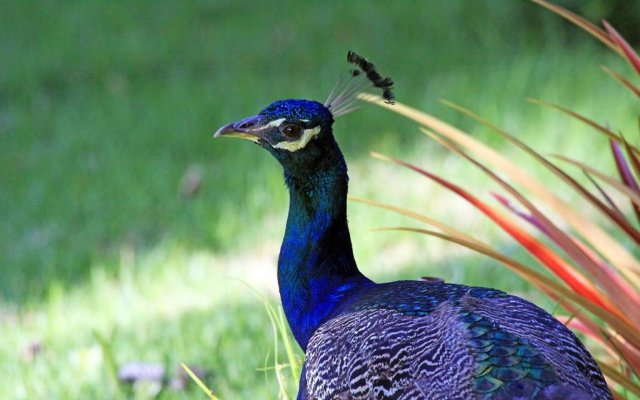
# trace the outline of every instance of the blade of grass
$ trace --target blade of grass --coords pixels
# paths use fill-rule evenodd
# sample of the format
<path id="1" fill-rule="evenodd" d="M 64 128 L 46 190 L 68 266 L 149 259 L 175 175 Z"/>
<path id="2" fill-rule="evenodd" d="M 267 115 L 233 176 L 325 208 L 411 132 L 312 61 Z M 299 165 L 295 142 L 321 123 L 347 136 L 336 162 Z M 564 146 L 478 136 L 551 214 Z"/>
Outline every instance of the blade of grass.
<path id="1" fill-rule="evenodd" d="M 549 220 L 531 203 L 514 188 L 483 165 L 453 145 L 427 131 L 425 132 L 439 143 L 463 157 L 480 169 L 513 195 L 534 214 L 533 218 L 542 231 L 550 237 L 577 262 L 593 275 L 610 296 L 618 310 L 640 308 L 640 302 L 635 295 L 635 291 L 611 269 L 602 263 L 598 263 L 578 246 Z M 583 275 L 569 266 L 568 271 L 586 287 L 593 291 L 594 295 L 600 298 L 605 298 L 602 294 L 595 290 L 589 281 L 585 279 Z M 640 318 L 633 315 L 629 317 L 636 325 L 640 326 Z M 631 296 L 620 295 L 630 292 Z M 547 266 L 553 270 L 553 266 Z"/>
<path id="2" fill-rule="evenodd" d="M 582 171 L 585 176 L 589 181 L 596 189 L 600 195 L 606 202 L 610 208 L 622 216 L 624 214 L 617 205 L 611 197 L 598 182 L 588 171 L 582 170 Z"/>
<path id="3" fill-rule="evenodd" d="M 528 189 L 534 192 L 555 210 L 561 213 L 569 213 L 571 218 L 570 222 L 582 236 L 587 238 L 603 254 L 614 264 L 619 263 L 622 267 L 632 265 L 637 261 L 625 249 L 598 226 L 585 219 L 577 213 L 568 205 L 554 195 L 545 187 L 527 176 L 523 171 L 487 146 L 479 142 L 453 127 L 427 114 L 398 103 L 394 106 L 389 106 L 379 102 L 381 106 L 386 107 L 419 123 L 433 129 L 468 148 L 472 149 L 475 154 L 480 154 L 484 160 L 498 167 L 506 166 L 503 170 L 507 169 L 510 176 Z M 634 328 L 624 321 L 618 320 L 618 324 L 612 328 L 629 338 L 636 346 L 639 339 Z M 364 100 L 375 101 L 377 97 L 362 94 L 360 98 Z M 608 315 L 598 315 L 606 319 Z"/>
<path id="4" fill-rule="evenodd" d="M 300 369 L 300 363 L 296 355 L 289 332 L 287 329 L 287 322 L 282 307 L 278 307 L 277 317 L 276 320 L 279 333 L 282 340 L 284 344 L 287 357 L 292 374 L 295 377 L 299 377 L 301 372 Z M 297 393 L 297 387 L 295 391 Z"/>
<path id="5" fill-rule="evenodd" d="M 640 186 L 637 181 L 636 176 L 640 176 L 640 160 L 637 156 L 633 151 L 633 148 L 629 144 L 623 136 L 623 143 L 625 147 L 628 156 L 629 156 L 635 175 L 629 172 L 629 181 L 632 182 L 631 186 L 635 185 L 636 193 L 640 193 Z M 635 207 L 634 203 L 634 210 L 636 210 L 636 218 L 639 223 L 640 221 L 640 207 Z M 625 165 L 629 165 L 625 163 Z"/>
<path id="6" fill-rule="evenodd" d="M 570 21 L 584 30 L 618 53 L 622 54 L 619 48 L 607 33 L 589 21 L 578 15 L 562 7 L 544 0 L 532 0 L 533 2 L 546 8 L 566 19 Z"/>
<path id="7" fill-rule="evenodd" d="M 620 49 L 616 45 L 607 33 L 582 17 L 566 9 L 545 0 L 530 0 L 535 3 L 551 11 L 572 22 L 592 35 L 597 39 L 609 47 L 614 51 L 620 53 Z"/>
<path id="8" fill-rule="evenodd" d="M 373 201 L 350 196 L 351 200 L 360 202 L 396 212 L 436 227 L 444 232 L 451 237 L 455 237 L 468 243 L 472 243 L 481 248 L 485 249 L 483 254 L 491 254 L 495 255 L 500 254 L 493 250 L 485 250 L 490 248 L 485 244 L 449 226 L 431 218 L 416 213 L 409 210 L 394 206 Z M 546 291 L 544 286 L 539 286 L 541 290 Z"/>
<path id="9" fill-rule="evenodd" d="M 181 363 L 181 366 L 183 369 L 188 375 L 207 396 L 212 400 L 219 400 L 219 398 L 214 395 L 213 391 L 210 390 L 185 363 Z"/>
<path id="10" fill-rule="evenodd" d="M 288 366 L 291 370 L 294 378 L 295 385 L 297 385 L 297 380 L 300 375 L 300 364 L 293 348 L 292 342 L 287 330 L 287 323 L 281 307 L 276 311 L 267 298 L 255 288 L 244 281 L 238 280 L 247 286 L 263 303 L 271 322 L 274 339 L 274 364 L 273 368 L 279 384 L 280 397 L 287 398 L 287 385 L 281 371 L 284 367 Z M 278 363 L 278 338 L 281 338 L 285 346 L 285 350 L 290 364 L 284 366 Z M 266 371 L 268 369 L 262 368 Z"/>
<path id="11" fill-rule="evenodd" d="M 617 352 L 622 360 L 626 363 L 625 367 L 629 368 L 632 374 L 640 378 L 637 373 L 640 369 L 640 349 L 629 345 L 623 338 L 614 333 L 603 331 L 602 333 Z"/>
<path id="12" fill-rule="evenodd" d="M 93 330 L 92 333 L 94 337 L 99 343 L 105 363 L 108 378 L 112 388 L 112 394 L 115 399 L 121 399 L 125 398 L 125 394 L 118 376 L 118 368 L 111 343 L 113 342 L 113 332 L 110 338 L 108 338 L 96 330 Z"/>
<path id="13" fill-rule="evenodd" d="M 628 390 L 637 396 L 640 396 L 640 385 L 625 376 L 621 373 L 615 368 L 599 360 L 597 360 L 600 367 L 603 373 L 608 376 L 615 381 L 622 385 Z"/>
<path id="14" fill-rule="evenodd" d="M 625 185 L 631 189 L 636 194 L 640 194 L 640 188 L 631 170 L 622 150 L 619 142 L 610 140 L 610 147 L 620 176 Z M 632 157 L 632 163 L 637 173 L 640 168 L 637 164 L 637 158 Z M 628 143 L 625 139 L 624 144 L 627 151 L 629 151 L 629 155 L 634 154 L 628 150 L 630 150 Z"/>
<path id="15" fill-rule="evenodd" d="M 274 370 L 279 387 L 279 397 L 283 399 L 288 398 L 287 386 L 283 375 L 281 371 L 283 367 L 279 362 L 278 335 L 278 331 L 277 314 L 273 307 L 270 303 L 266 302 L 265 301 L 264 305 L 271 322 L 272 329 L 274 337 Z"/>
<path id="16" fill-rule="evenodd" d="M 612 393 L 613 397 L 614 400 L 629 400 L 628 396 L 625 394 L 624 396 L 619 392 L 614 389 L 611 389 L 612 384 L 609 384 L 609 387 Z"/>
<path id="17" fill-rule="evenodd" d="M 577 167 L 600 179 L 621 193 L 628 197 L 634 206 L 640 206 L 640 194 L 634 190 L 634 189 L 607 175 L 585 163 L 572 159 L 568 157 L 556 154 L 551 155 L 555 158 Z"/>
<path id="18" fill-rule="evenodd" d="M 358 96 L 363 100 L 376 103 L 430 128 L 469 149 L 486 161 L 494 165 L 500 170 L 505 171 L 510 177 L 535 194 L 558 213 L 564 216 L 565 220 L 594 246 L 603 255 L 620 270 L 625 270 L 625 275 L 637 270 L 640 274 L 640 265 L 634 257 L 621 245 L 597 225 L 578 213 L 570 206 L 556 196 L 543 185 L 531 178 L 520 168 L 494 150 L 452 126 L 432 116 L 397 102 L 393 106 L 376 102 L 377 96 L 362 94 Z M 499 129 L 466 109 L 451 103 L 444 103 L 473 118 L 495 130 L 500 131 Z M 526 147 L 523 143 L 516 141 L 515 144 Z M 509 136 L 512 141 L 516 139 Z"/>
<path id="19" fill-rule="evenodd" d="M 580 194 L 584 197 L 594 206 L 601 211 L 613 222 L 617 224 L 620 228 L 624 230 L 627 235 L 637 243 L 640 244 L 640 231 L 633 227 L 625 217 L 620 215 L 617 211 L 612 209 L 599 199 L 588 191 L 584 186 L 580 184 L 563 171 L 556 169 L 563 180 L 576 190 Z"/>
<path id="20" fill-rule="evenodd" d="M 527 102 L 528 101 L 532 103 L 560 111 L 577 119 L 590 126 L 596 130 L 596 131 L 605 135 L 609 138 L 618 141 L 622 141 L 621 137 L 605 127 L 586 117 L 582 116 L 582 115 L 562 106 L 544 101 L 539 99 L 527 98 Z M 636 151 L 639 149 L 635 149 Z"/>
<path id="21" fill-rule="evenodd" d="M 449 236 L 457 238 L 467 243 L 472 243 L 480 248 L 486 249 L 483 252 L 485 254 L 491 254 L 495 256 L 500 253 L 487 249 L 491 249 L 487 245 L 447 225 L 436 220 L 411 211 L 406 209 L 361 198 L 350 196 L 351 200 L 390 210 L 420 221 L 436 227 L 444 232 Z M 540 289 L 545 290 L 545 286 L 541 286 Z"/>
<path id="22" fill-rule="evenodd" d="M 603 313 L 608 312 L 600 306 L 586 298 L 578 295 L 573 291 L 547 277 L 527 266 L 503 254 L 483 243 L 471 242 L 461 237 L 454 236 L 431 230 L 418 228 L 404 227 L 389 227 L 387 228 L 378 228 L 377 231 L 401 231 L 419 233 L 440 238 L 463 246 L 469 249 L 492 258 L 504 264 L 540 289 L 546 288 L 563 296 L 565 295 L 575 301 L 584 304 L 590 311 L 592 307 L 596 307 Z"/>
<path id="23" fill-rule="evenodd" d="M 633 151 L 634 149 L 622 135 L 622 143 L 625 147 L 626 152 L 630 159 L 633 170 L 635 172 L 635 176 L 640 176 L 640 160 L 635 152 Z M 634 177 L 634 175 L 630 173 L 630 180 L 636 183 L 636 187 L 640 187 L 637 182 L 637 181 Z M 640 188 L 637 192 L 640 193 Z"/>
<path id="24" fill-rule="evenodd" d="M 575 189 L 582 195 L 587 197 L 595 205 L 600 207 L 604 212 L 624 229 L 632 233 L 637 233 L 631 225 L 615 211 L 610 210 L 608 207 L 592 195 L 572 178 L 549 162 L 543 157 L 522 142 L 470 112 L 455 105 L 451 105 L 456 108 L 485 124 L 530 154 Z M 577 260 L 584 267 L 597 278 L 598 282 L 602 285 L 618 307 L 622 309 L 637 308 L 637 303 L 632 301 L 636 296 L 628 297 L 623 295 L 630 290 L 627 284 L 621 279 L 617 275 L 613 276 L 610 270 L 601 263 L 593 265 L 587 258 L 583 258 L 581 253 L 574 250 L 569 254 L 581 256 Z M 640 277 L 630 271 L 623 269 L 621 271 L 629 281 L 638 286 L 640 281 Z M 636 325 L 640 326 L 640 316 L 630 316 Z M 579 215 L 575 216 L 590 223 L 589 220 Z M 554 241 L 562 237 L 562 234 L 554 237 Z M 611 238 L 611 242 L 621 247 L 616 241 Z M 566 217 L 566 213 L 561 215 Z M 548 226 L 553 228 L 552 224 Z"/>
<path id="25" fill-rule="evenodd" d="M 602 67 L 605 73 L 609 74 L 611 76 L 619 82 L 631 90 L 636 96 L 640 97 L 640 89 L 628 80 L 618 73 L 606 67 Z"/>

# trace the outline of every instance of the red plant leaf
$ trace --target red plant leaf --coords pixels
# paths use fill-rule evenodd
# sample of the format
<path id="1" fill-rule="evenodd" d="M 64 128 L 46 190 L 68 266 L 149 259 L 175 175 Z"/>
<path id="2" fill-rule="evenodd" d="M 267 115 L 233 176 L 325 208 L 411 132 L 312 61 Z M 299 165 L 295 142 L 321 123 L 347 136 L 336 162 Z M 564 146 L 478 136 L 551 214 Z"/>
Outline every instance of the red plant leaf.
<path id="1" fill-rule="evenodd" d="M 598 191 L 602 197 L 608 204 L 611 209 L 615 210 L 618 214 L 622 215 L 624 214 L 615 203 L 611 197 L 602 187 L 588 171 L 583 169 L 583 173 L 591 183 Z"/>
<path id="2" fill-rule="evenodd" d="M 616 141 L 610 139 L 610 145 L 614 160 L 620 176 L 625 185 L 636 193 L 640 193 L 640 189 L 621 148 L 620 144 Z M 640 206 L 631 201 L 637 219 L 640 219 Z"/>
<path id="3" fill-rule="evenodd" d="M 633 49 L 628 43 L 607 21 L 602 21 L 603 25 L 609 34 L 609 36 L 623 52 L 626 58 L 631 64 L 635 69 L 638 74 L 640 74 L 640 58 Z"/>
<path id="4" fill-rule="evenodd" d="M 592 35 L 618 53 L 619 49 L 606 32 L 587 20 L 580 16 L 564 8 L 544 0 L 531 0 L 534 2 L 548 9 L 565 18 Z"/>
<path id="5" fill-rule="evenodd" d="M 518 216 L 529 223 L 534 226 L 546 235 L 548 236 L 551 234 L 547 228 L 539 219 L 532 215 L 526 213 L 519 210 L 514 206 L 511 203 L 507 198 L 501 195 L 496 193 L 492 193 L 492 196 L 498 200 L 501 204 Z"/>
<path id="6" fill-rule="evenodd" d="M 454 146 L 448 146 L 444 140 L 437 140 L 441 143 L 471 161 L 504 187 L 526 207 L 540 222 L 544 222 L 549 232 L 553 233 L 554 237 L 571 258 L 592 274 L 600 285 L 605 289 L 618 308 L 624 310 L 638 308 L 638 304 L 631 304 L 628 297 L 623 294 L 629 292 L 623 288 L 629 285 L 620 277 L 611 280 L 610 271 L 601 269 L 609 265 L 590 255 L 594 253 L 577 250 L 574 239 L 566 239 L 567 234 L 559 229 L 522 195 L 485 167 L 463 153 Z M 512 173 L 517 168 L 509 164 L 502 163 L 497 165 L 515 180 L 541 197 L 561 215 L 575 227 L 579 233 L 586 237 L 593 246 L 608 258 L 615 266 L 615 273 L 621 272 L 632 282 L 640 284 L 636 274 L 640 269 L 636 265 L 636 259 L 623 247 L 611 237 L 601 231 L 596 241 L 594 233 L 598 232 L 598 226 L 589 224 L 589 220 L 583 219 L 580 215 L 574 214 L 571 208 L 557 207 L 560 200 L 552 196 L 547 199 L 544 189 L 521 180 L 518 175 Z M 558 168 L 521 141 L 468 110 L 454 104 L 446 102 L 444 103 L 487 126 L 528 153 L 566 181 L 568 178 L 558 173 Z M 451 140 L 466 146 L 478 154 L 475 148 L 458 139 L 455 135 L 446 136 L 446 131 L 439 133 Z M 636 324 L 640 327 L 640 316 L 630 315 Z M 485 161 L 493 162 L 498 153 L 492 158 L 485 158 Z"/>
<path id="7" fill-rule="evenodd" d="M 630 308 L 640 308 L 640 296 L 617 272 L 608 265 L 594 252 L 578 240 L 562 231 L 562 235 L 553 235 L 549 230 L 548 226 L 533 215 L 527 214 L 520 211 L 510 204 L 509 200 L 502 196 L 497 194 L 493 194 L 498 201 L 517 215 L 534 226 L 547 236 L 570 255 L 572 260 L 578 262 L 589 271 L 596 276 L 598 280 L 609 294 L 611 298 L 618 307 L 623 309 Z M 567 244 L 567 239 L 578 251 Z M 582 275 L 577 275 L 577 279 L 584 278 Z M 589 261 L 585 263 L 583 257 Z M 585 284 L 590 285 L 590 281 Z"/>
<path id="8" fill-rule="evenodd" d="M 624 145 L 628 155 L 631 161 L 631 165 L 633 166 L 633 170 L 635 171 L 636 176 L 640 175 L 640 160 L 637 155 L 634 151 L 634 147 L 623 137 L 622 138 L 622 142 Z"/>
<path id="9" fill-rule="evenodd" d="M 620 312 L 600 295 L 591 288 L 584 285 L 582 281 L 576 278 L 574 269 L 569 265 L 560 257 L 493 208 L 460 187 L 434 174 L 409 163 L 399 160 L 378 155 L 379 157 L 406 167 L 436 182 L 464 199 L 485 214 L 520 243 L 535 257 L 545 264 L 574 290 L 581 295 L 604 308 L 626 320 L 626 317 L 620 314 Z"/>
<path id="10" fill-rule="evenodd" d="M 469 161 L 498 183 L 510 193 L 532 213 L 528 217 L 521 213 L 517 213 L 541 229 L 544 234 L 548 236 L 569 255 L 574 262 L 581 266 L 593 276 L 601 285 L 610 296 L 606 301 L 612 300 L 618 310 L 640 308 L 640 300 L 633 289 L 611 268 L 591 252 L 585 251 L 586 246 L 581 246 L 579 242 L 561 230 L 524 196 L 512 186 L 484 165 L 467 154 L 455 145 L 440 137 L 427 131 L 426 133 L 439 143 Z M 605 297 L 593 285 L 591 281 L 587 280 L 573 265 L 569 265 L 569 272 L 586 287 L 590 289 L 600 297 Z M 538 153 L 533 152 L 542 163 L 549 166 L 556 173 L 557 168 Z M 640 327 L 640 319 L 633 315 L 629 318 Z M 507 199 L 497 199 L 506 205 Z M 625 297 L 623 293 L 631 295 Z"/>
<path id="11" fill-rule="evenodd" d="M 613 188 L 625 196 L 627 196 L 631 202 L 640 206 L 640 193 L 637 193 L 617 179 L 607 175 L 585 163 L 560 155 L 555 154 L 554 157 L 562 161 L 580 168 L 586 175 L 591 180 L 595 177 L 611 186 Z M 602 193 L 603 189 L 598 188 Z M 623 214 L 619 211 L 618 209 L 618 214 Z"/>
<path id="12" fill-rule="evenodd" d="M 460 146 L 470 150 L 484 160 L 496 166 L 517 182 L 537 195 L 549 206 L 563 217 L 581 235 L 620 272 L 633 282 L 637 282 L 640 266 L 634 256 L 619 242 L 590 220 L 574 210 L 570 205 L 565 203 L 539 183 L 527 176 L 517 165 L 461 131 L 432 116 L 397 102 L 394 107 L 381 103 L 376 103 L 417 122 L 421 125 L 429 128 Z M 499 133 L 527 152 L 538 157 L 540 156 L 520 141 L 469 111 L 447 102 L 452 107 L 470 116 Z M 633 317 L 633 313 L 629 313 L 620 319 L 623 324 L 617 324 L 615 329 L 620 332 L 625 331 L 625 337 L 634 337 L 638 332 L 630 328 L 629 319 Z M 616 303 L 625 301 L 622 291 L 618 290 L 618 295 L 614 294 L 610 296 L 616 299 Z M 613 284 L 609 278 L 603 276 L 603 283 L 599 278 L 598 283 L 604 285 Z M 377 98 L 362 94 L 361 99 L 375 102 Z M 609 135 L 620 138 L 615 134 L 601 127 Z M 635 308 L 625 306 L 620 309 L 630 310 Z M 640 336 L 635 340 L 640 348 Z"/>
<path id="13" fill-rule="evenodd" d="M 617 141 L 610 140 L 610 144 L 613 156 L 621 178 L 625 184 L 636 192 L 639 192 L 638 185 L 630 169 L 620 145 Z"/>
<path id="14" fill-rule="evenodd" d="M 617 225 L 632 239 L 637 243 L 640 244 L 640 232 L 630 224 L 625 217 L 620 215 L 617 211 L 612 209 L 586 189 L 586 188 L 565 172 L 554 166 L 554 170 L 551 171 L 555 173 L 582 195 L 594 206 L 601 210 L 605 214 Z"/>

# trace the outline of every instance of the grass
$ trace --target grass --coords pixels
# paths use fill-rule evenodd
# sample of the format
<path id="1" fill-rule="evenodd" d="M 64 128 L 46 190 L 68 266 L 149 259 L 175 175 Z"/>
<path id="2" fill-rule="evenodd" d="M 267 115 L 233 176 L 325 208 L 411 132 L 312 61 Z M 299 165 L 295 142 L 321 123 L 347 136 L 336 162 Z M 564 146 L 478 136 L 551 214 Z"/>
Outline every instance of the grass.
<path id="1" fill-rule="evenodd" d="M 630 121 L 622 130 L 635 133 L 634 110 L 620 99 L 618 85 L 592 66 L 594 58 L 620 71 L 621 61 L 532 4 L 509 1 L 444 2 L 430 1 L 411 6 L 382 3 L 346 3 L 328 7 L 323 2 L 266 4 L 258 7 L 249 2 L 67 2 L 64 7 L 52 2 L 26 1 L 0 4 L 2 66 L 0 74 L 0 212 L 4 220 L 0 228 L 0 398 L 118 398 L 132 396 L 131 390 L 109 378 L 109 358 L 118 366 L 131 361 L 161 362 L 175 376 L 181 363 L 203 366 L 212 373 L 204 382 L 221 398 L 278 397 L 276 373 L 261 368 L 274 365 L 274 335 L 261 298 L 254 295 L 251 287 L 276 301 L 275 263 L 288 203 L 279 168 L 266 152 L 239 141 L 211 141 L 211 132 L 224 123 L 253 114 L 274 99 L 299 96 L 323 100 L 336 80 L 346 72 L 345 52 L 352 48 L 376 61 L 381 71 L 397 80 L 397 98 L 492 141 L 491 135 L 436 102 L 443 97 L 464 105 L 500 126 L 526 134 L 524 140 L 543 153 L 579 149 L 573 156 L 606 165 L 601 144 L 578 123 L 522 101 L 526 96 L 566 105 L 597 120 Z M 351 168 L 351 194 L 424 210 L 425 204 L 440 218 L 499 245 L 505 238 L 455 200 L 427 182 L 416 183 L 414 175 L 367 157 L 375 149 L 441 171 L 446 176 L 465 176 L 471 188 L 484 189 L 480 174 L 426 142 L 412 123 L 373 107 L 367 107 L 336 122 L 335 129 Z M 398 216 L 364 205 L 350 204 L 350 223 L 358 260 L 367 274 L 379 281 L 433 275 L 455 282 L 492 286 L 522 294 L 551 308 L 529 285 L 489 261 L 443 243 L 407 234 L 369 232 L 374 227 L 399 224 Z M 181 195 L 180 186 L 185 173 L 202 170 L 201 186 L 194 197 Z M 162 391 L 161 398 L 204 398 L 194 385 L 185 392 Z M 39 343 L 42 349 L 33 358 L 27 353 Z M 280 364 L 287 364 L 288 355 L 278 354 Z"/>

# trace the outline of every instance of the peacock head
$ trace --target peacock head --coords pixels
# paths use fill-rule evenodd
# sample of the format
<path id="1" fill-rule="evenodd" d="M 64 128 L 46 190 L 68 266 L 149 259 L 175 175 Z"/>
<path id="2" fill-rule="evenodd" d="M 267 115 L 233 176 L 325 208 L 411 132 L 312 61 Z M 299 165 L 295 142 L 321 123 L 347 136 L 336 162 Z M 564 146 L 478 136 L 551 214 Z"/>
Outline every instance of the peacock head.
<path id="1" fill-rule="evenodd" d="M 226 125 L 215 132 L 214 137 L 224 136 L 237 137 L 250 140 L 258 144 L 272 153 L 285 167 L 299 160 L 311 161 L 323 155 L 324 150 L 328 148 L 333 139 L 332 132 L 333 116 L 329 109 L 319 102 L 304 100 L 290 99 L 277 101 L 271 104 L 256 115 Z"/>
<path id="2" fill-rule="evenodd" d="M 332 153 L 339 152 L 332 133 L 332 126 L 335 117 L 345 114 L 355 109 L 358 104 L 358 92 L 372 86 L 383 90 L 382 100 L 392 104 L 393 96 L 391 89 L 394 82 L 389 78 L 383 78 L 377 72 L 373 64 L 353 52 L 348 52 L 347 60 L 358 68 L 351 71 L 351 79 L 332 92 L 327 101 L 323 104 L 315 101 L 292 99 L 276 101 L 255 115 L 226 125 L 215 132 L 214 137 L 227 136 L 251 140 L 270 151 L 283 166 L 287 170 L 309 169 Z"/>

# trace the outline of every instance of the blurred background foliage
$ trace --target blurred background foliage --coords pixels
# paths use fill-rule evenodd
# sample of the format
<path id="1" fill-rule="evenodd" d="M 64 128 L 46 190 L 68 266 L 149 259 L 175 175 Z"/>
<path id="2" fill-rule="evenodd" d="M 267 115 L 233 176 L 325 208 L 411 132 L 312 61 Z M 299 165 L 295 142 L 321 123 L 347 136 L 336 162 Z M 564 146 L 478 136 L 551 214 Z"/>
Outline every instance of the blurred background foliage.
<path id="1" fill-rule="evenodd" d="M 229 140 L 211 141 L 212 132 L 222 124 L 254 114 L 275 99 L 301 97 L 323 101 L 337 80 L 347 75 L 346 51 L 353 49 L 375 61 L 380 71 L 395 78 L 397 100 L 432 113 L 502 147 L 495 137 L 438 103 L 439 97 L 460 103 L 501 126 L 519 131 L 526 142 L 553 150 L 573 149 L 597 162 L 603 144 L 577 131 L 583 127 L 524 103 L 524 97 L 536 97 L 569 106 L 599 121 L 627 121 L 618 129 L 634 130 L 635 107 L 619 95 L 618 85 L 599 71 L 599 64 L 620 67 L 625 64 L 575 27 L 530 2 L 507 0 L 389 2 L 322 2 L 180 1 L 0 1 L 0 216 L 0 327 L 8 337 L 0 351 L 1 387 L 20 382 L 9 397 L 56 393 L 70 397 L 105 394 L 104 347 L 94 373 L 78 381 L 72 371 L 55 370 L 57 364 L 77 356 L 79 370 L 86 372 L 96 341 L 92 329 L 112 333 L 116 360 L 147 357 L 170 364 L 191 357 L 217 372 L 212 385 L 228 395 L 274 394 L 274 377 L 262 379 L 256 369 L 269 352 L 268 318 L 248 290 L 230 291 L 228 275 L 275 279 L 274 262 L 288 204 L 279 168 L 267 153 L 247 143 Z M 425 189 L 411 188 L 413 176 L 398 177 L 395 170 L 367 157 L 371 149 L 428 163 L 470 182 L 476 177 L 425 142 L 412 122 L 367 105 L 361 110 L 337 121 L 335 129 L 352 170 L 352 193 L 406 205 L 420 203 L 440 215 L 461 215 L 452 204 Z M 397 217 L 352 204 L 351 222 L 359 261 L 379 265 L 372 275 L 384 278 L 404 277 L 402 270 L 384 269 L 416 252 L 406 277 L 440 274 L 454 280 L 526 292 L 531 288 L 503 270 L 466 276 L 450 269 L 451 264 L 479 264 L 477 257 L 438 257 L 439 247 L 426 251 L 420 237 L 396 247 L 383 247 L 398 236 L 373 239 L 368 230 Z M 638 43 L 640 18 L 637 2 L 602 0 L 558 0 L 560 4 L 592 19 L 607 18 L 632 42 Z M 35 341 L 52 350 L 42 360 L 24 361 L 23 350 Z M 468 228 L 486 232 L 473 220 Z"/>
<path id="2" fill-rule="evenodd" d="M 52 279 L 66 285 L 83 280 L 92 262 L 110 260 L 124 242 L 143 249 L 166 239 L 190 246 L 222 249 L 235 244 L 239 235 L 252 235 L 244 229 L 267 211 L 281 212 L 286 206 L 284 193 L 264 197 L 256 193 L 272 188 L 276 167 L 252 147 L 235 143 L 211 143 L 210 133 L 220 124 L 255 112 L 273 100 L 288 97 L 324 98 L 338 78 L 345 75 L 344 53 L 353 48 L 377 61 L 382 71 L 393 72 L 400 101 L 429 110 L 441 96 L 476 107 L 507 88 L 510 94 L 490 101 L 504 107 L 526 95 L 535 96 L 552 68 L 534 64 L 557 62 L 565 46 L 574 51 L 602 51 L 576 30 L 528 2 L 496 1 L 450 2 L 426 1 L 408 6 L 381 2 L 342 4 L 329 7 L 319 2 L 285 7 L 221 1 L 78 2 L 26 1 L 4 3 L 1 17 L 3 66 L 0 85 L 3 189 L 0 206 L 5 219 L 0 242 L 4 275 L 0 288 L 3 298 L 16 302 L 45 293 Z M 396 130 L 412 128 L 378 111 L 368 111 L 344 123 L 353 132 L 340 139 L 349 154 L 365 155 L 384 132 L 378 126 Z M 178 196 L 179 180 L 192 165 L 200 166 L 205 175 L 201 193 L 190 202 Z M 585 1 L 579 9 L 611 13 L 618 1 Z M 530 70 L 515 77 L 506 76 L 516 65 Z M 625 12 L 625 20 L 640 13 Z M 583 94 L 590 88 L 574 88 Z M 561 27 L 568 32 L 555 36 Z"/>

